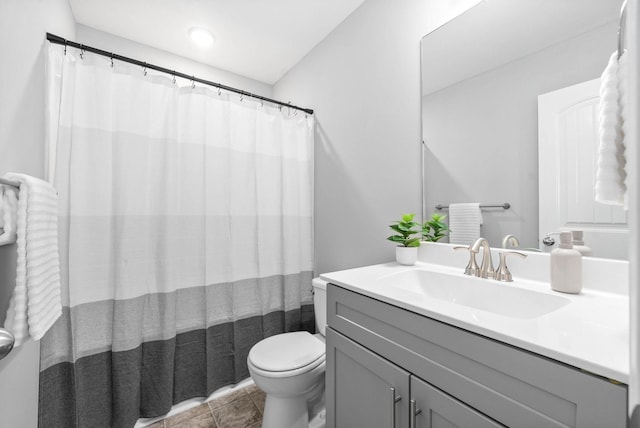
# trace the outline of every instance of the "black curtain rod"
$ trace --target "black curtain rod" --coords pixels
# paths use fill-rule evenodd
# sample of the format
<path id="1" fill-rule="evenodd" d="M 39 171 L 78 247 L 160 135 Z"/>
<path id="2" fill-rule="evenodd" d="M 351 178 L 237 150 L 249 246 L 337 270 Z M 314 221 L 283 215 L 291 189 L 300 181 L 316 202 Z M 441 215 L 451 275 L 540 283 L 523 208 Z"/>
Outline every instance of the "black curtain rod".
<path id="1" fill-rule="evenodd" d="M 47 40 L 52 43 L 76 48 L 82 50 L 111 58 L 111 59 L 129 63 L 168 74 L 172 76 L 179 77 L 192 81 L 222 89 L 223 90 L 236 93 L 245 96 L 282 106 L 302 111 L 309 114 L 313 115 L 313 109 L 304 108 L 255 94 L 239 89 L 218 83 L 202 79 L 172 70 L 166 68 L 127 57 L 93 47 L 74 42 L 53 34 L 47 32 Z"/>

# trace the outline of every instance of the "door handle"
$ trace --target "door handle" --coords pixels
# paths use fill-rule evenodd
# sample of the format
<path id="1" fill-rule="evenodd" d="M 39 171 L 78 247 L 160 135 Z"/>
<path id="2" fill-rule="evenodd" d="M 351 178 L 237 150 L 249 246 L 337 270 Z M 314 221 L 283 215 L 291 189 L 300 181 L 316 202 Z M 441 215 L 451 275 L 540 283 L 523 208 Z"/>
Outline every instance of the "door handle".
<path id="1" fill-rule="evenodd" d="M 396 428 L 396 406 L 399 401 L 401 401 L 401 397 L 400 396 L 396 396 L 396 390 L 394 387 L 390 387 L 391 409 L 391 428 Z"/>
<path id="2" fill-rule="evenodd" d="M 410 428 L 416 428 L 417 426 L 416 420 L 416 416 L 423 412 L 422 411 L 421 409 L 417 408 L 415 400 L 410 400 Z"/>

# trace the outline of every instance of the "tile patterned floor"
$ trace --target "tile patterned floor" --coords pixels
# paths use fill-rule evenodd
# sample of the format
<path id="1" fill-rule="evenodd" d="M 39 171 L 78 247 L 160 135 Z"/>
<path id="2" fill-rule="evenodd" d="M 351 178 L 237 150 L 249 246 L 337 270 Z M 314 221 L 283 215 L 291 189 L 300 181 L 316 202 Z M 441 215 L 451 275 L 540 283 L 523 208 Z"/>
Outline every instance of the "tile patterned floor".
<path id="1" fill-rule="evenodd" d="M 150 425 L 146 428 L 260 428 L 264 409 L 265 393 L 253 384 L 210 401 Z"/>

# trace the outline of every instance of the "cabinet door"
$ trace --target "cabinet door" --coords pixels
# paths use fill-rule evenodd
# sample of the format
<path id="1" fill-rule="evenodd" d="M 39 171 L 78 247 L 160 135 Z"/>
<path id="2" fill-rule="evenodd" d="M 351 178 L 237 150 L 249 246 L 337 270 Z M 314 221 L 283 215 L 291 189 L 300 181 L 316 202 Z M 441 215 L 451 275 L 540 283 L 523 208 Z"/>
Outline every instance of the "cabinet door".
<path id="1" fill-rule="evenodd" d="M 505 427 L 445 393 L 414 376 L 411 376 L 411 408 L 415 407 L 416 416 L 410 415 L 410 418 L 415 417 L 415 425 L 411 425 L 412 427 L 427 428 L 494 428 Z"/>
<path id="2" fill-rule="evenodd" d="M 408 426 L 409 382 L 409 373 L 403 370 L 331 329 L 327 328 L 326 338 L 327 350 L 326 390 L 327 428 L 361 428 L 365 427 L 378 428 L 399 428 Z"/>

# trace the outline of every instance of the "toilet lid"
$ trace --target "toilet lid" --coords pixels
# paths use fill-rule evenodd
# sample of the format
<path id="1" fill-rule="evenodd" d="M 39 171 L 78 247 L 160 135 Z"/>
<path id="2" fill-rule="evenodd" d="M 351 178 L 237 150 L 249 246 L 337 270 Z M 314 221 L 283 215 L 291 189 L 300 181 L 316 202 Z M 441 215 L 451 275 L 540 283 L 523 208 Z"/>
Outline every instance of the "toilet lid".
<path id="1" fill-rule="evenodd" d="M 261 341 L 252 347 L 249 353 L 249 360 L 256 367 L 263 370 L 268 371 L 280 372 L 293 370 L 301 368 L 310 364 L 317 360 L 325 354 L 325 344 L 309 333 L 307 332 L 293 332 L 272 336 Z"/>

